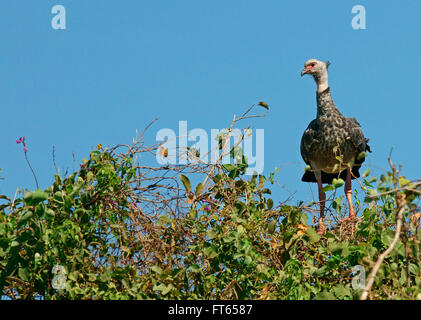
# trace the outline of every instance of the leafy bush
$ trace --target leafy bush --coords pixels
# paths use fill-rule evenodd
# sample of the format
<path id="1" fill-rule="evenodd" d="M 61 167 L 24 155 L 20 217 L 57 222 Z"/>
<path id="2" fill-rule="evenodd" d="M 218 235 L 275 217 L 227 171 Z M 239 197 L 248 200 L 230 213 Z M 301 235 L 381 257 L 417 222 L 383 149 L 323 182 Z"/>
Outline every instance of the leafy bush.
<path id="1" fill-rule="evenodd" d="M 152 151 L 138 141 L 123 152 L 116 148 L 103 150 L 100 145 L 81 166 L 79 170 L 64 178 L 56 175 L 54 184 L 46 189 L 26 192 L 12 200 L 0 195 L 3 203 L 0 207 L 0 287 L 3 298 L 18 299 L 345 299 L 359 299 L 364 288 L 353 286 L 353 266 L 362 266 L 368 276 L 380 254 L 386 250 L 393 241 L 399 208 L 404 207 L 399 239 L 374 276 L 374 282 L 368 293 L 369 299 L 421 299 L 420 251 L 421 247 L 420 215 L 418 205 L 421 190 L 419 181 L 411 182 L 394 170 L 377 179 L 364 178 L 361 183 L 367 195 L 360 209 L 361 219 L 335 221 L 345 210 L 339 197 L 331 201 L 331 223 L 327 233 L 320 237 L 309 221 L 317 205 L 276 203 L 270 196 L 275 174 L 248 177 L 244 175 L 247 164 L 210 166 L 202 164 L 181 166 L 146 167 L 135 163 L 136 155 Z M 193 187 L 192 181 L 200 178 L 202 182 Z"/>

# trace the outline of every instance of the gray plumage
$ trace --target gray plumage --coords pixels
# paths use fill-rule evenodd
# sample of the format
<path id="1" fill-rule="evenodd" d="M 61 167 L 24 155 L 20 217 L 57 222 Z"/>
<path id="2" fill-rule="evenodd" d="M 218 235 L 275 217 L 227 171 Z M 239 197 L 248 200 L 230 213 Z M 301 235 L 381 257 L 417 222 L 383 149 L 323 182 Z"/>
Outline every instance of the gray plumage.
<path id="1" fill-rule="evenodd" d="M 346 179 L 346 167 L 344 164 L 348 164 L 352 166 L 352 172 L 355 177 L 359 177 L 359 169 L 364 160 L 363 152 L 367 151 L 371 152 L 370 148 L 359 124 L 355 118 L 348 118 L 342 115 L 335 105 L 333 101 L 329 87 L 323 91 L 317 94 L 317 117 L 309 124 L 302 137 L 301 142 L 301 154 L 304 161 L 311 167 L 311 171 L 306 171 L 302 178 L 303 182 L 317 182 L 316 177 L 313 171 L 321 170 L 322 183 L 332 183 L 333 178 L 339 178 Z M 336 157 L 340 155 L 343 157 L 343 166 L 339 168 L 339 162 Z"/>

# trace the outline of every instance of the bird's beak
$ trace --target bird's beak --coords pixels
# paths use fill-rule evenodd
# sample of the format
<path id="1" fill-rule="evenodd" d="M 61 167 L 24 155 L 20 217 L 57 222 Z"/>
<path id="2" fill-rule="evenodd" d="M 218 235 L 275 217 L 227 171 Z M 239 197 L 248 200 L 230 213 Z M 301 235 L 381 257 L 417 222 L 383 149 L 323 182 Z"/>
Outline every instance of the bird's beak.
<path id="1" fill-rule="evenodd" d="M 301 77 L 306 74 L 308 74 L 311 69 L 308 69 L 304 68 L 301 72 Z"/>

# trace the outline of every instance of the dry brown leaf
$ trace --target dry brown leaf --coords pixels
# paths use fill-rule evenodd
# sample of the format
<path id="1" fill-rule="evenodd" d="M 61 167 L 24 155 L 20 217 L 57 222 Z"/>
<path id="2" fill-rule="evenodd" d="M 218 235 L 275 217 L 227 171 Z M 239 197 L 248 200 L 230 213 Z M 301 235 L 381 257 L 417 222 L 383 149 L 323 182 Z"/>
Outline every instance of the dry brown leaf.
<path id="1" fill-rule="evenodd" d="M 168 157 L 168 149 L 163 147 L 160 148 L 160 153 L 164 158 Z"/>
<path id="2" fill-rule="evenodd" d="M 298 226 L 297 224 L 297 229 L 300 230 L 296 233 L 299 235 L 301 235 L 305 234 L 308 227 L 307 226 L 303 224 L 299 224 Z"/>

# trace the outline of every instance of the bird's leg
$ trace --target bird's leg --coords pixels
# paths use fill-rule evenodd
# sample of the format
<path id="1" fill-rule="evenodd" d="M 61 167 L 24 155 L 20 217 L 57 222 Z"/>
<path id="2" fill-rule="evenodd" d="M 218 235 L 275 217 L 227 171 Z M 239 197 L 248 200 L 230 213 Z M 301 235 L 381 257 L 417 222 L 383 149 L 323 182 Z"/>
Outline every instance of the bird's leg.
<path id="1" fill-rule="evenodd" d="M 321 171 L 316 171 L 315 174 L 317 181 L 318 187 L 318 191 L 320 207 L 320 213 L 318 231 L 316 231 L 320 234 L 324 234 L 324 233 L 326 229 L 324 222 L 324 212 L 326 197 L 325 193 L 322 189 Z"/>
<path id="2" fill-rule="evenodd" d="M 347 170 L 347 175 L 344 189 L 346 198 L 347 198 L 349 206 L 349 218 L 355 218 L 356 216 L 353 206 L 352 199 L 352 195 L 351 176 L 351 170 L 349 167 Z"/>

